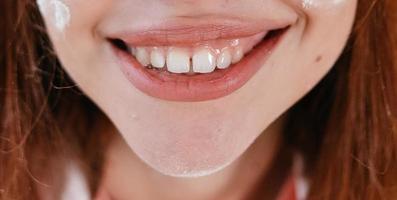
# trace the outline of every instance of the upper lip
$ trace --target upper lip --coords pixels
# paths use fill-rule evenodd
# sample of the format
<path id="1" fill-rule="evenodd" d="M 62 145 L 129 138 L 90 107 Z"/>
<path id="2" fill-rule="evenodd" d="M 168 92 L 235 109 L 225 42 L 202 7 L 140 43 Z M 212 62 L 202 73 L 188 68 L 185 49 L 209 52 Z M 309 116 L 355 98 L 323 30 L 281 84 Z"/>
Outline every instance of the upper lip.
<path id="1" fill-rule="evenodd" d="M 180 18 L 161 21 L 157 23 L 153 23 L 149 26 L 145 27 L 139 27 L 131 29 L 123 29 L 107 35 L 107 38 L 114 39 L 119 39 L 131 46 L 165 46 L 178 45 L 193 44 L 208 41 L 222 39 L 234 39 L 251 36 L 260 33 L 265 33 L 273 30 L 285 28 L 295 22 L 292 20 L 244 20 L 236 18 L 220 17 L 212 17 L 194 18 Z"/>

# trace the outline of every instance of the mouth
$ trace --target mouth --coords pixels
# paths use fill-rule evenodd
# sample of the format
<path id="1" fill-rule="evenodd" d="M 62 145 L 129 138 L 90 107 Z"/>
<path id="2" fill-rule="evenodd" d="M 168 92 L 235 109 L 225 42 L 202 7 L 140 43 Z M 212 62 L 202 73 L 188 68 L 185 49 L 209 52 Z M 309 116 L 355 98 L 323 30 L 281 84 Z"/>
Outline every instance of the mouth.
<path id="1" fill-rule="evenodd" d="M 209 29 L 200 27 L 200 32 L 196 28 L 147 31 L 129 34 L 122 34 L 107 38 L 126 78 L 140 91 L 152 97 L 171 101 L 194 102 L 217 99 L 228 95 L 239 89 L 248 82 L 265 63 L 279 42 L 288 30 L 291 25 L 285 25 L 277 28 L 265 30 L 240 31 L 230 30 L 224 27 L 209 26 Z"/>

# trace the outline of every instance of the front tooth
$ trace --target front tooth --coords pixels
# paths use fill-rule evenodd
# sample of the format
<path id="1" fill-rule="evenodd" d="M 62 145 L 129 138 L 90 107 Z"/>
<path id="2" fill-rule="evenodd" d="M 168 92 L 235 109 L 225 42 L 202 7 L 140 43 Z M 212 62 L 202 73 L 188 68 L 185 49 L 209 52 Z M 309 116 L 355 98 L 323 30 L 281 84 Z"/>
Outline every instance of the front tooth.
<path id="1" fill-rule="evenodd" d="M 163 52 L 159 49 L 158 48 L 154 48 L 151 53 L 150 56 L 151 61 L 151 65 L 156 68 L 163 68 L 165 65 L 165 56 Z"/>
<path id="2" fill-rule="evenodd" d="M 193 58 L 193 72 L 200 73 L 209 73 L 214 71 L 216 67 L 216 61 L 215 57 L 210 50 L 206 48 L 203 48 L 194 53 Z"/>
<path id="3" fill-rule="evenodd" d="M 176 73 L 186 73 L 190 71 L 190 57 L 188 51 L 184 49 L 180 48 L 171 48 L 168 52 L 167 58 L 166 60 L 167 64 L 167 68 L 169 72 Z"/>
<path id="4" fill-rule="evenodd" d="M 217 60 L 217 68 L 221 69 L 225 69 L 229 67 L 232 61 L 232 56 L 229 49 L 225 49 L 225 51 L 224 49 L 218 57 Z"/>
<path id="5" fill-rule="evenodd" d="M 145 48 L 139 47 L 137 48 L 136 49 L 135 56 L 137 60 L 140 64 L 144 66 L 148 66 L 150 64 L 150 60 L 148 51 Z"/>
<path id="6" fill-rule="evenodd" d="M 244 55 L 242 47 L 238 46 L 236 47 L 235 48 L 233 54 L 232 63 L 234 64 L 238 62 L 242 59 Z"/>

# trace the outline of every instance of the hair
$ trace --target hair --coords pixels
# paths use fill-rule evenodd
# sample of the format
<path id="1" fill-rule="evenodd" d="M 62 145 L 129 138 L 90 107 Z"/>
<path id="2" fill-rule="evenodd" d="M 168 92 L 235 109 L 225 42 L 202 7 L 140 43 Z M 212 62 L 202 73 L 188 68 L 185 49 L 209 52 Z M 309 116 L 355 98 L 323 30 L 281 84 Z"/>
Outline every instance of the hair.
<path id="1" fill-rule="evenodd" d="M 358 0 L 357 15 L 350 38 L 342 54 L 333 68 L 313 90 L 288 111 L 288 120 L 284 143 L 303 153 L 306 163 L 306 168 L 311 186 L 308 199 L 335 200 L 343 200 L 347 199 L 360 200 L 397 199 L 397 46 L 396 42 L 397 30 L 397 2 L 393 0 Z M 54 161 L 61 162 L 72 155 L 80 157 L 87 171 L 91 192 L 95 192 L 97 185 L 101 170 L 102 154 L 94 151 L 104 144 L 93 135 L 94 124 L 103 113 L 77 88 L 64 72 L 53 50 L 35 1 L 31 0 L 2 0 L 0 6 L 0 92 L 0 199 L 13 200 L 40 199 L 38 184 L 46 185 L 40 179 L 42 173 L 58 173 L 45 166 L 62 166 L 62 164 L 54 165 Z"/>

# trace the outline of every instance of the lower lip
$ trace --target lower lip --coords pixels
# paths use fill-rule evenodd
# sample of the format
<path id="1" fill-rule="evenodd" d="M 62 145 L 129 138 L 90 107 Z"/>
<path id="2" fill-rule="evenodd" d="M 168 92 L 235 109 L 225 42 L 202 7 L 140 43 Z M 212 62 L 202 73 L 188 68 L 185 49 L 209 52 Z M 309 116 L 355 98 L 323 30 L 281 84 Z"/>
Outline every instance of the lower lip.
<path id="1" fill-rule="evenodd" d="M 287 30 L 284 30 L 275 36 L 262 42 L 244 57 L 240 62 L 233 65 L 226 69 L 220 70 L 216 70 L 212 73 L 204 74 L 187 75 L 183 74 L 174 74 L 169 72 L 150 69 L 144 67 L 130 54 L 112 45 L 112 48 L 121 63 L 121 69 L 129 81 L 138 89 L 144 93 L 155 98 L 172 101 L 191 102 L 206 101 L 220 98 L 229 95 L 240 88 L 252 78 L 259 69 L 263 66 L 273 50 Z"/>

